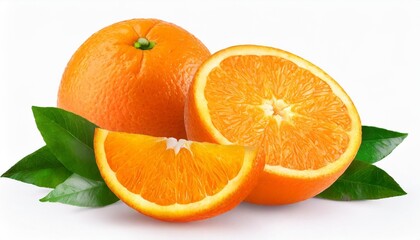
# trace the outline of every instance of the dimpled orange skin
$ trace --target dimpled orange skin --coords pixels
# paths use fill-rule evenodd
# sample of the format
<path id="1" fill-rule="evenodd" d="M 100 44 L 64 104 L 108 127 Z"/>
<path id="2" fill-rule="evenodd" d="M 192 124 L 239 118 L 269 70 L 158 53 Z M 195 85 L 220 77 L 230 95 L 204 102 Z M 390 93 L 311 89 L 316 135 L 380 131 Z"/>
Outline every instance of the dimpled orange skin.
<path id="1" fill-rule="evenodd" d="M 264 171 L 261 175 L 257 186 L 253 190 L 251 194 L 246 199 L 246 201 L 254 204 L 271 205 L 291 204 L 305 200 L 315 196 L 335 182 L 344 172 L 350 163 L 338 171 L 330 174 L 313 178 L 294 178 L 272 174 Z M 288 186 L 286 187 L 278 187 L 280 186 Z"/>
<path id="2" fill-rule="evenodd" d="M 208 49 L 195 37 L 185 30 L 173 24 L 156 19 L 134 19 L 116 23 L 102 29 L 86 40 L 74 54 L 68 64 L 63 74 L 58 94 L 57 106 L 86 118 L 101 127 L 109 130 L 145 134 L 162 137 L 187 138 L 184 127 L 183 112 L 184 104 L 187 92 L 195 72 L 202 62 L 210 56 Z M 155 46 L 148 50 L 142 50 L 134 47 L 134 43 L 142 37 L 155 42 Z"/>

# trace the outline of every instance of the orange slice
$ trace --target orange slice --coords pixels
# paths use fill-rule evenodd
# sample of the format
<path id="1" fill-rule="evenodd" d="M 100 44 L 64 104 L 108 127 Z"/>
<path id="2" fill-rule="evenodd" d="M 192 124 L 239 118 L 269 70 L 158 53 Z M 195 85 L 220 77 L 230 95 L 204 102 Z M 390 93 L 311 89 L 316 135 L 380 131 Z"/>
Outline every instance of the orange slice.
<path id="1" fill-rule="evenodd" d="M 252 148 L 240 146 L 225 146 L 207 143 L 200 143 L 170 138 L 160 138 L 143 135 L 114 132 L 96 128 L 94 142 L 95 156 L 101 175 L 108 186 L 123 202 L 142 213 L 161 220 L 170 221 L 188 221 L 204 219 L 223 213 L 235 207 L 246 197 L 256 184 L 264 163 L 256 159 L 256 151 Z"/>
<path id="2" fill-rule="evenodd" d="M 263 46 L 245 45 L 231 47 L 218 52 L 205 61 L 199 69 L 190 88 L 185 114 L 187 135 L 189 139 L 224 144 L 235 144 L 251 146 L 259 146 L 258 158 L 265 160 L 265 168 L 258 185 L 247 199 L 250 202 L 262 204 L 282 204 L 298 202 L 314 196 L 330 186 L 348 167 L 358 150 L 361 140 L 361 124 L 356 108 L 347 94 L 332 78 L 316 66 L 297 56 L 282 50 Z"/>

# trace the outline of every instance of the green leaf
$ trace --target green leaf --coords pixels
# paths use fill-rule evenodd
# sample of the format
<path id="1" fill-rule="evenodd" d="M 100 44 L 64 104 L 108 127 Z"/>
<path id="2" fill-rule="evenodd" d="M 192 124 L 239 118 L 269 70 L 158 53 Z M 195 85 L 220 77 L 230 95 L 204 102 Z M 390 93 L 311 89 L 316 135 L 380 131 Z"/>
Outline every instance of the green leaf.
<path id="1" fill-rule="evenodd" d="M 58 202 L 66 204 L 84 207 L 99 207 L 109 205 L 119 200 L 109 189 L 103 181 L 97 181 L 85 178 L 76 174 L 72 174 L 66 181 L 59 185 L 52 191 L 46 196 L 39 201 L 44 202 Z"/>
<path id="2" fill-rule="evenodd" d="M 67 179 L 72 173 L 65 168 L 56 158 L 50 151 L 46 146 L 44 146 L 38 150 L 22 159 L 2 175 L 1 177 L 5 177 L 13 179 L 38 186 L 43 187 L 53 188 Z"/>
<path id="3" fill-rule="evenodd" d="M 355 159 L 363 161 L 369 163 L 374 163 L 382 159 L 388 155 L 406 138 L 408 134 L 391 131 L 384 129 L 375 127 L 367 126 L 363 126 L 362 131 L 362 142 Z"/>
<path id="4" fill-rule="evenodd" d="M 58 108 L 46 107 L 34 107 L 32 109 L 37 126 L 48 148 L 67 169 L 84 177 L 95 180 L 100 180 L 102 179 L 96 164 L 93 148 L 93 143 L 94 131 L 96 127 L 94 124 L 79 116 L 67 111 Z"/>
<path id="5" fill-rule="evenodd" d="M 381 169 L 375 166 L 355 159 L 342 176 L 332 185 L 327 189 L 318 195 L 317 197 L 334 200 L 348 201 L 353 200 L 357 200 L 378 199 L 391 197 L 405 195 L 406 193 L 391 176 Z"/>

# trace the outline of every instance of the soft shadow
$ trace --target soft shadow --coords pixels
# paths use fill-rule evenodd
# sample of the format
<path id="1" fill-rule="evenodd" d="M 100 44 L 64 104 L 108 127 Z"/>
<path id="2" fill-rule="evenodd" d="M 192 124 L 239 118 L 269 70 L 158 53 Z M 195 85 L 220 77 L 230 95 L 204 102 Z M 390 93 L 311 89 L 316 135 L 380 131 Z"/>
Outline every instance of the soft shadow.
<path id="1" fill-rule="evenodd" d="M 201 231 L 202 230 L 207 230 L 211 229 L 216 230 L 226 229 L 226 226 L 233 230 L 247 227 L 247 224 L 244 225 L 242 221 L 238 221 L 243 215 L 242 210 L 238 207 L 228 212 L 218 216 L 208 219 L 198 221 L 182 223 L 174 222 L 167 222 L 155 219 L 140 213 L 121 202 L 116 203 L 103 208 L 94 209 L 100 216 L 100 221 L 107 225 L 130 227 L 137 227 L 139 226 L 163 229 L 186 230 L 191 231 L 192 229 Z M 79 212 L 92 211 L 92 209 L 80 209 Z"/>
<path id="2" fill-rule="evenodd" d="M 75 209 L 74 211 L 91 216 L 94 215 L 96 220 L 94 221 L 99 221 L 105 225 L 119 226 L 125 228 L 145 228 L 143 227 L 161 229 L 177 232 L 180 231 L 197 231 L 197 233 L 210 230 L 215 231 L 221 230 L 233 233 L 238 230 L 245 229 L 253 229 L 255 225 L 261 224 L 260 219 L 268 217 L 273 217 L 279 221 L 284 221 L 288 219 L 284 216 L 290 216 L 302 214 L 303 212 L 308 213 L 316 211 L 317 201 L 311 200 L 289 205 L 267 206 L 252 204 L 244 202 L 234 209 L 221 215 L 208 219 L 198 221 L 182 223 L 161 221 L 144 215 L 129 207 L 122 202 L 118 202 L 106 207 L 93 209 L 85 208 Z M 96 213 L 91 214 L 92 210 Z"/>
<path id="3" fill-rule="evenodd" d="M 241 212 L 243 217 L 248 217 L 252 218 L 254 216 L 259 215 L 263 218 L 272 218 L 278 221 L 283 221 L 289 218 L 297 217 L 303 215 L 308 217 L 313 216 L 329 214 L 334 212 L 336 208 L 326 201 L 319 199 L 312 198 L 304 201 L 292 204 L 282 205 L 260 205 L 248 203 L 242 203 L 240 207 Z"/>
<path id="4" fill-rule="evenodd" d="M 241 208 L 250 211 L 254 212 L 256 214 L 266 214 L 267 212 L 280 211 L 297 211 L 303 207 L 303 206 L 308 205 L 307 201 L 303 202 L 300 202 L 292 204 L 280 205 L 264 205 L 256 204 L 245 202 L 241 203 Z"/>
<path id="5" fill-rule="evenodd" d="M 159 221 L 144 215 L 129 207 L 122 202 L 120 201 L 116 203 L 101 209 L 103 211 L 101 214 L 101 221 L 106 223 L 110 223 L 120 225 L 130 226 L 131 225 L 136 226 L 140 224 L 144 226 L 145 225 L 154 225 L 159 222 Z"/>

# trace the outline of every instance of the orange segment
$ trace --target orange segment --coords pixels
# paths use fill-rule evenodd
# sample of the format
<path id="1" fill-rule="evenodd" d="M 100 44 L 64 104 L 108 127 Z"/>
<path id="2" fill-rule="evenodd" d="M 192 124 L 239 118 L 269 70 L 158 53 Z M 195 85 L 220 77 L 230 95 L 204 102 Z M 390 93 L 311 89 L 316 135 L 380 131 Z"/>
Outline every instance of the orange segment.
<path id="1" fill-rule="evenodd" d="M 97 129 L 95 133 L 95 153 L 98 166 L 103 177 L 108 186 L 119 198 L 130 206 L 145 214 L 162 220 L 175 221 L 188 221 L 206 218 L 220 214 L 236 206 L 248 195 L 257 182 L 257 178 L 263 167 L 264 163 L 256 159 L 256 151 L 251 148 L 233 145 L 227 146 L 205 143 L 200 143 L 170 138 L 160 138 L 143 135 L 114 132 L 101 129 Z"/>
<path id="2" fill-rule="evenodd" d="M 226 144 L 235 144 L 259 147 L 258 157 L 265 160 L 265 172 L 260 183 L 248 199 L 252 202 L 266 204 L 277 204 L 297 202 L 316 195 L 334 182 L 350 163 L 357 152 L 361 139 L 361 125 L 357 111 L 351 100 L 341 87 L 333 79 L 320 69 L 304 59 L 279 49 L 260 46 L 246 45 L 232 47 L 222 50 L 210 57 L 199 69 L 190 89 L 185 115 L 188 139 Z"/>

